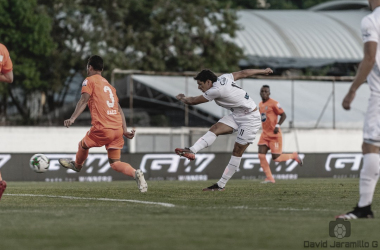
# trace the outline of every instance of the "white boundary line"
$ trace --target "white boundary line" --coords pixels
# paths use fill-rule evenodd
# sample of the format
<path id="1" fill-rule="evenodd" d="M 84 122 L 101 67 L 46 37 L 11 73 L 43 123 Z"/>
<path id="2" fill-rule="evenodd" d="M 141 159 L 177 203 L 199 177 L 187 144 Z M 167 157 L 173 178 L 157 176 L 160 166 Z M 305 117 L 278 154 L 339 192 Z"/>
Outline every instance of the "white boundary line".
<path id="1" fill-rule="evenodd" d="M 120 199 L 100 198 L 91 198 L 81 197 L 65 196 L 45 195 L 25 194 L 3 194 L 9 196 L 14 196 L 33 197 L 39 197 L 58 198 L 66 199 L 79 200 L 87 200 L 106 201 L 126 202 L 128 202 L 137 203 L 155 205 L 158 205 L 166 207 L 175 207 L 175 205 L 174 204 L 158 202 L 142 201 L 136 200 Z"/>

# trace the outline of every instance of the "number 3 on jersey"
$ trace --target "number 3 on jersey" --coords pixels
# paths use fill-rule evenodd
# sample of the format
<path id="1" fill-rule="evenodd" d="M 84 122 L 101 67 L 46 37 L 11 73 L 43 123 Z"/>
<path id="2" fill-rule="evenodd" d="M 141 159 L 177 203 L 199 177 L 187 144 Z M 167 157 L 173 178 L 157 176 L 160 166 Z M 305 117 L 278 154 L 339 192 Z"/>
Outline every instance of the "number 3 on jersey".
<path id="1" fill-rule="evenodd" d="M 107 104 L 109 108 L 113 108 L 115 103 L 115 101 L 114 96 L 110 87 L 106 86 L 104 86 L 104 92 L 109 92 L 109 96 L 111 100 L 111 101 L 110 103 L 107 99 Z"/>

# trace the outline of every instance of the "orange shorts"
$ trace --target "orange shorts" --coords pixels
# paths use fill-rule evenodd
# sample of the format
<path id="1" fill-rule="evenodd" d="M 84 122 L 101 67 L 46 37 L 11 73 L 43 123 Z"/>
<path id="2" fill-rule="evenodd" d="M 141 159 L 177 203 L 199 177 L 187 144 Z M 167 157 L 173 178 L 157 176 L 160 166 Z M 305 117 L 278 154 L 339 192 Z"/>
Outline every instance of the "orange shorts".
<path id="1" fill-rule="evenodd" d="M 107 150 L 110 149 L 122 149 L 124 144 L 123 132 L 122 128 L 116 130 L 112 129 L 95 129 L 93 126 L 86 134 L 86 135 L 83 139 L 83 140 L 87 147 L 91 148 L 94 147 L 100 147 L 105 146 Z"/>
<path id="2" fill-rule="evenodd" d="M 277 137 L 271 137 L 263 136 L 263 134 L 262 134 L 258 143 L 259 147 L 261 145 L 265 145 L 270 149 L 272 154 L 282 154 L 282 135 L 281 135 Z"/>

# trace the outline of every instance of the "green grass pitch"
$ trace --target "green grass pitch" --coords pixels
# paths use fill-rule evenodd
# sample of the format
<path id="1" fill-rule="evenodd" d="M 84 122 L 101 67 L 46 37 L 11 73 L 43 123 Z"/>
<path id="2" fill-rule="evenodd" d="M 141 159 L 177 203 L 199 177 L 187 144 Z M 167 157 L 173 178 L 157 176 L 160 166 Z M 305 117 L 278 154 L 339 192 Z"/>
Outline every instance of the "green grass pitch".
<path id="1" fill-rule="evenodd" d="M 201 189 L 216 182 L 214 180 L 203 182 L 150 181 L 148 193 L 140 194 L 134 181 L 119 181 L 107 183 L 90 183 L 68 182 L 55 183 L 35 182 L 8 182 L 8 187 L 0 203 L 0 249 L 76 249 L 80 250 L 109 249 L 161 249 L 165 250 L 176 249 L 186 250 L 205 249 L 229 250 L 254 249 L 308 249 L 311 242 L 327 244 L 327 248 L 343 242 L 368 242 L 373 247 L 374 241 L 380 241 L 380 224 L 377 219 L 351 221 L 351 236 L 340 239 L 329 236 L 329 223 L 334 220 L 335 215 L 351 210 L 358 200 L 358 179 L 301 179 L 297 180 L 279 180 L 274 184 L 262 184 L 258 181 L 230 180 L 224 192 L 202 192 Z M 375 216 L 380 216 L 380 193 L 378 189 L 374 197 L 373 209 Z M 170 203 L 175 206 L 166 206 L 154 203 Z M 26 194 L 39 196 L 16 196 L 16 194 Z M 140 201 L 147 201 L 152 203 L 135 203 Z M 108 198 L 103 200 L 95 198 Z"/>

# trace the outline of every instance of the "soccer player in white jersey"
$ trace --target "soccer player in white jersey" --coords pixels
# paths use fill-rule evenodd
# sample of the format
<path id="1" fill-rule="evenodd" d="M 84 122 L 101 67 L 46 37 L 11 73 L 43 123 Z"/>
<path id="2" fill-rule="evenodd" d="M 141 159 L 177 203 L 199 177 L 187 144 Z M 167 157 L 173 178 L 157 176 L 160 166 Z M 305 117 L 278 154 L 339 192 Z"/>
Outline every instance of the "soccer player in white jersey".
<path id="1" fill-rule="evenodd" d="M 344 109 L 349 110 L 350 105 L 354 98 L 357 90 L 366 79 L 370 88 L 371 92 L 363 129 L 363 142 L 362 146 L 363 158 L 363 167 L 360 174 L 359 190 L 360 196 L 358 203 L 354 210 L 342 215 L 337 216 L 337 218 L 351 219 L 364 218 L 373 218 L 374 216 L 371 207 L 373 197 L 375 189 L 379 176 L 379 172 L 380 132 L 380 47 L 378 44 L 380 40 L 380 0 L 369 0 L 369 4 L 373 12 L 362 19 L 361 26 L 362 37 L 364 44 L 364 57 L 359 66 L 358 71 L 350 88 L 342 103 Z"/>
<path id="2" fill-rule="evenodd" d="M 256 104 L 250 97 L 248 93 L 234 83 L 237 80 L 255 75 L 267 75 L 273 73 L 272 69 L 268 68 L 263 70 L 255 69 L 248 69 L 228 74 L 224 74 L 218 77 L 211 71 L 206 69 L 201 71 L 194 79 L 197 80 L 198 87 L 204 94 L 193 97 L 187 97 L 183 94 L 179 94 L 175 97 L 180 101 L 189 105 L 196 105 L 214 100 L 220 106 L 232 111 L 232 113 L 225 116 L 212 126 L 209 131 L 198 140 L 192 147 L 183 149 L 177 147 L 175 151 L 178 155 L 183 156 L 190 160 L 194 160 L 197 152 L 211 145 L 219 135 L 230 134 L 234 132 L 238 132 L 231 158 L 220 180 L 211 186 L 203 189 L 203 191 L 223 191 L 227 182 L 239 168 L 242 155 L 248 146 L 252 144 L 261 125 L 261 118 Z"/>

